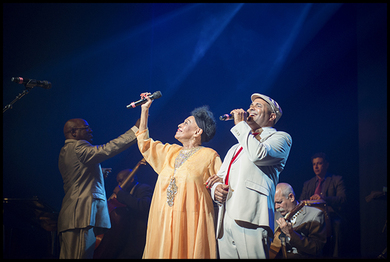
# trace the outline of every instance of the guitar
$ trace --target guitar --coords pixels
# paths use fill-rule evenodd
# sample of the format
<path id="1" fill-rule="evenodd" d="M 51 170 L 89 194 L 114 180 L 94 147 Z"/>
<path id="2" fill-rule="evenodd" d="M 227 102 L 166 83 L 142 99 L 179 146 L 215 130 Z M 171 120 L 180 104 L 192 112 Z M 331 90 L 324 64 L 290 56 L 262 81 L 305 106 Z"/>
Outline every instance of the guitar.
<path id="1" fill-rule="evenodd" d="M 116 212 L 114 212 L 117 207 L 125 207 L 127 206 L 121 203 L 115 198 L 114 199 L 115 193 L 113 193 L 108 199 L 107 203 L 111 222 L 113 224 L 122 224 L 121 217 L 120 215 L 116 214 Z M 132 183 L 130 183 L 135 174 L 139 168 L 141 164 L 146 166 L 146 161 L 143 157 L 133 169 L 132 171 L 127 177 L 120 185 L 123 190 L 125 190 Z M 95 250 L 97 249 L 102 241 L 104 234 L 101 234 L 96 236 Z M 94 258 L 99 258 L 95 256 L 94 256 Z"/>
<path id="2" fill-rule="evenodd" d="M 286 221 L 290 221 L 293 217 L 293 216 L 300 211 L 303 206 L 307 205 L 311 206 L 311 205 L 315 206 L 316 205 L 323 206 L 325 205 L 325 201 L 320 199 L 321 200 L 304 200 L 302 201 L 285 216 L 284 218 Z M 277 256 L 280 251 L 282 245 L 281 241 L 279 237 L 281 233 L 281 229 L 278 225 L 275 230 L 274 237 L 273 241 L 270 246 L 269 255 L 270 259 L 275 259 L 276 255 Z"/>

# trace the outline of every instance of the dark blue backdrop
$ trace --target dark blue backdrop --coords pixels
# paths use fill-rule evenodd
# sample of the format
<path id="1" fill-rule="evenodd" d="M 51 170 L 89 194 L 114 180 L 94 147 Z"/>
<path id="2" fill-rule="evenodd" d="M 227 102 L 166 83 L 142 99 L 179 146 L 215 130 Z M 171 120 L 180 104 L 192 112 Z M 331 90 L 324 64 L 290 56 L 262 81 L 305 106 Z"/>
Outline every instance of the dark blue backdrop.
<path id="1" fill-rule="evenodd" d="M 324 150 L 330 157 L 330 172 L 343 176 L 347 187 L 350 211 L 359 209 L 359 124 L 359 76 L 368 73 L 359 71 L 359 63 L 366 50 L 364 43 L 369 42 L 377 57 L 386 57 L 386 4 L 337 4 L 333 3 L 313 4 L 306 3 L 298 4 L 149 4 L 3 4 L 3 108 L 24 90 L 24 86 L 11 82 L 11 77 L 22 77 L 51 81 L 52 90 L 36 87 L 3 114 L 3 197 L 26 197 L 37 196 L 56 209 L 60 209 L 63 195 L 62 180 L 57 166 L 58 154 L 64 143 L 62 128 L 69 118 L 85 118 L 94 131 L 94 144 L 103 144 L 120 135 L 133 125 L 139 117 L 140 108 L 126 109 L 126 104 L 139 99 L 140 92 L 160 90 L 164 96 L 154 102 L 150 111 L 149 125 L 151 137 L 167 143 L 176 143 L 174 136 L 177 127 L 196 106 L 208 105 L 217 117 L 235 108 L 249 108 L 251 94 L 257 92 L 266 94 L 278 101 L 283 110 L 283 116 L 275 128 L 291 133 L 293 146 L 285 169 L 280 176 L 280 181 L 291 183 L 299 197 L 304 182 L 314 176 L 309 158 L 316 152 Z M 113 173 L 106 181 L 107 195 L 111 194 L 116 184 L 115 174 L 123 169 L 134 167 L 142 157 L 135 145 L 123 153 L 102 163 L 103 167 L 113 167 Z M 213 147 L 223 158 L 235 139 L 229 131 L 233 123 L 218 121 L 216 137 L 205 146 Z M 386 105 L 386 88 L 371 81 L 373 91 L 379 99 L 374 102 L 382 110 Z M 154 185 L 157 175 L 147 166 L 138 171 L 140 181 Z M 371 70 L 383 69 L 387 64 L 372 64 Z M 359 215 L 352 221 L 359 230 Z M 357 240 L 361 235 L 358 229 L 352 236 Z"/>

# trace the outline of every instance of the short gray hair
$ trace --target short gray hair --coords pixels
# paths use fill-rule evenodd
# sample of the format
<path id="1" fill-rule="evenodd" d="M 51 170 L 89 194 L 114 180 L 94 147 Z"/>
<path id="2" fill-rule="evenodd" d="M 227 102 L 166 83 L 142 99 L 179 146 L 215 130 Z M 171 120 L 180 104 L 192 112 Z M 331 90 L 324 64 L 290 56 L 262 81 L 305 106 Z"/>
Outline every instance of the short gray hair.
<path id="1" fill-rule="evenodd" d="M 295 198 L 295 193 L 291 185 L 287 183 L 279 183 L 278 185 L 281 191 L 282 195 L 286 198 L 288 198 L 289 194 L 292 193 Z"/>

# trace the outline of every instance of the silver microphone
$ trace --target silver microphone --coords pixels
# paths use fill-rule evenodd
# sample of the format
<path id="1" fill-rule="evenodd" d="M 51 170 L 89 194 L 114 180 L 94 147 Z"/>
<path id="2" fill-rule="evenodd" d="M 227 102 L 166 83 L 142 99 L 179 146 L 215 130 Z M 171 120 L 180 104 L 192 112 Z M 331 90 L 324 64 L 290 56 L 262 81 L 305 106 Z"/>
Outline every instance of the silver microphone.
<path id="1" fill-rule="evenodd" d="M 134 108 L 139 105 L 141 105 L 147 102 L 147 100 L 148 99 L 144 98 L 142 99 L 141 99 L 135 102 L 133 102 L 126 106 L 129 110 L 129 108 Z M 152 100 L 160 98 L 162 95 L 161 91 L 157 91 L 152 94 L 148 97 Z"/>
<path id="2" fill-rule="evenodd" d="M 234 115 L 232 114 L 225 114 L 221 116 L 218 118 L 222 121 L 226 121 L 235 119 L 234 118 Z"/>

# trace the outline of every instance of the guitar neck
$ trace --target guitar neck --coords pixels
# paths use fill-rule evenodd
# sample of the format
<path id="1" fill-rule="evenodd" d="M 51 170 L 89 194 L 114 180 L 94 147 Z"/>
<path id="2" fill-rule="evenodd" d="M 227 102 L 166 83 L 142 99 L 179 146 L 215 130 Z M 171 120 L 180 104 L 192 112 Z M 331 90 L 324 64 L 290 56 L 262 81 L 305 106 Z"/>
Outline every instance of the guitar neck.
<path id="1" fill-rule="evenodd" d="M 145 164 L 146 160 L 144 159 L 145 158 L 141 159 L 128 176 L 120 185 L 120 187 L 124 190 L 131 184 L 129 183 L 134 176 L 138 169 L 141 164 Z M 115 193 L 113 193 L 108 200 L 110 200 L 114 197 Z"/>
<path id="2" fill-rule="evenodd" d="M 287 214 L 287 217 L 285 217 L 286 222 L 288 220 L 289 222 L 291 218 L 305 205 L 305 202 L 303 201 L 300 203 L 295 207 L 291 210 L 291 212 Z"/>
<path id="3" fill-rule="evenodd" d="M 303 201 L 300 203 L 292 209 L 289 213 L 285 215 L 284 219 L 287 221 L 291 221 L 289 220 L 303 207 L 306 203 L 307 202 Z M 279 225 L 275 228 L 274 232 L 277 232 L 279 229 Z"/>

